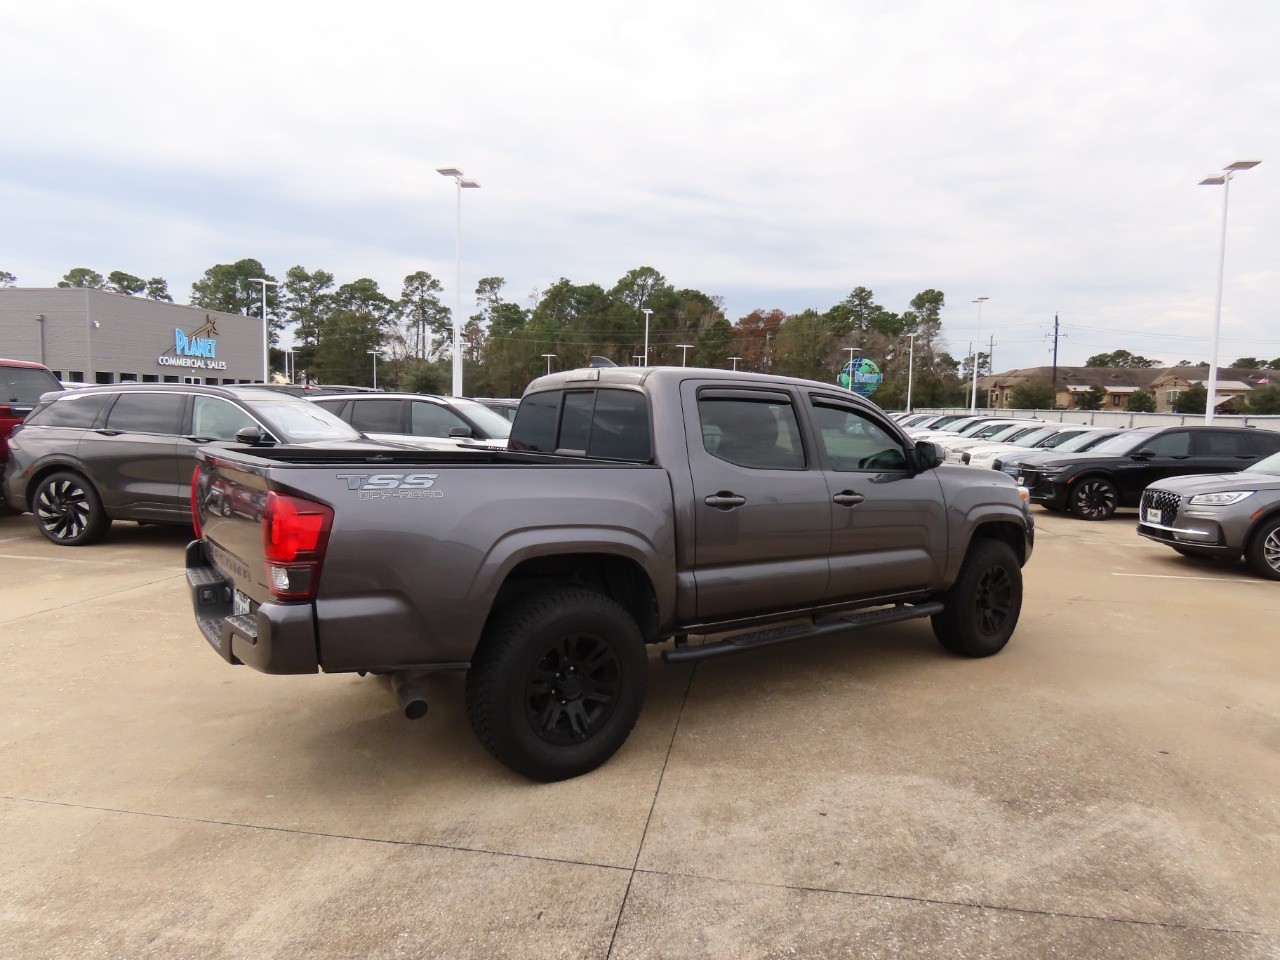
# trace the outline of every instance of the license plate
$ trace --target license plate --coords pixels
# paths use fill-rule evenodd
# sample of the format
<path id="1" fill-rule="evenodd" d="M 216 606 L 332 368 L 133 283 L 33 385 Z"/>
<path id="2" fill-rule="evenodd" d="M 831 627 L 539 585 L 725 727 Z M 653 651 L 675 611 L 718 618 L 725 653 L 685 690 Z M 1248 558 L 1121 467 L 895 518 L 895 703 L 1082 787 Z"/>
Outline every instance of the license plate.
<path id="1" fill-rule="evenodd" d="M 244 615 L 248 615 L 251 611 L 251 599 L 239 589 L 235 589 L 233 596 L 233 615 L 239 616 Z"/>
<path id="2" fill-rule="evenodd" d="M 1017 484 L 1020 485 L 1025 486 L 1025 478 L 1021 475 L 1017 475 Z"/>
<path id="3" fill-rule="evenodd" d="M 1147 523 L 1159 525 L 1162 519 L 1162 513 L 1160 509 L 1155 507 L 1147 507 L 1143 513 L 1143 521 Z"/>

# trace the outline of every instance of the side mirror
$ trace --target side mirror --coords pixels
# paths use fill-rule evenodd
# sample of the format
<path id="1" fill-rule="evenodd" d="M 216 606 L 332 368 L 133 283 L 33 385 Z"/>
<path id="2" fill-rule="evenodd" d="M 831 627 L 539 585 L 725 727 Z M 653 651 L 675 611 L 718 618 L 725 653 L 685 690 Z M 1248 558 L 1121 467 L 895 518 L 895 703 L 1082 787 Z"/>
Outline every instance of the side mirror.
<path id="1" fill-rule="evenodd" d="M 917 441 L 914 448 L 916 465 L 917 470 L 921 472 L 935 468 L 944 462 L 944 456 L 941 449 L 937 444 L 930 441 Z"/>
<path id="2" fill-rule="evenodd" d="M 448 433 L 448 437 L 453 438 L 469 438 L 473 436 L 472 430 L 464 426 L 454 426 L 449 429 Z"/>
<path id="3" fill-rule="evenodd" d="M 267 445 L 270 441 L 257 426 L 249 425 L 238 430 L 235 435 L 235 439 L 239 443 L 250 446 Z"/>
<path id="4" fill-rule="evenodd" d="M 1137 459 L 1148 460 L 1155 456 L 1155 451 L 1148 448 L 1143 448 L 1135 453 L 1134 455 Z"/>

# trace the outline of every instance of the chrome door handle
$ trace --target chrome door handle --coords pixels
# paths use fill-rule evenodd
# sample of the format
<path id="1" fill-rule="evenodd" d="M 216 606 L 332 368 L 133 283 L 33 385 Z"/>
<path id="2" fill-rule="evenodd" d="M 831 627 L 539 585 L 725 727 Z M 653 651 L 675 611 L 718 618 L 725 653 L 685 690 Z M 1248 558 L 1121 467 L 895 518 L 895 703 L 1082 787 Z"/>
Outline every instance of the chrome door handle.
<path id="1" fill-rule="evenodd" d="M 861 503 L 867 498 L 850 490 L 845 490 L 833 496 L 833 502 L 843 506 L 855 506 Z"/>
<path id="2" fill-rule="evenodd" d="M 747 502 L 746 498 L 728 491 L 721 491 L 716 494 L 707 496 L 704 501 L 707 505 L 723 510 L 728 510 L 736 507 L 745 505 Z"/>

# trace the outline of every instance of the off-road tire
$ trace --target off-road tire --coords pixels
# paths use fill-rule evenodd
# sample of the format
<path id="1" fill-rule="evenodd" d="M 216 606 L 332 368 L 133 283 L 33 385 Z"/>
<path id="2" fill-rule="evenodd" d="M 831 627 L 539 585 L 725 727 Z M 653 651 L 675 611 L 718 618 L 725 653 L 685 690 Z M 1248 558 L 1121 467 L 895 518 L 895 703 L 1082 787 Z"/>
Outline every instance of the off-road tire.
<path id="1" fill-rule="evenodd" d="M 960 655 L 977 658 L 995 655 L 1006 645 L 1018 622 L 1023 594 L 1021 567 L 1012 548 L 1002 541 L 980 538 L 971 544 L 955 584 L 940 598 L 945 607 L 943 612 L 932 617 L 931 622 L 936 638 L 947 650 Z"/>
<path id="2" fill-rule="evenodd" d="M 1261 524 L 1251 536 L 1245 550 L 1245 559 L 1252 571 L 1264 578 L 1280 581 L 1280 517 L 1272 517 Z"/>
<path id="3" fill-rule="evenodd" d="M 644 642 L 637 624 L 619 604 L 600 594 L 580 588 L 557 588 L 526 595 L 489 623 L 466 678 L 465 697 L 469 721 L 478 739 L 493 756 L 513 771 L 538 781 L 557 781 L 579 776 L 601 765 L 619 749 L 632 730 L 643 704 L 648 668 Z"/>
<path id="4" fill-rule="evenodd" d="M 1114 514 L 1119 502 L 1119 492 L 1114 483 L 1103 477 L 1093 476 L 1082 479 L 1074 485 L 1069 496 L 1071 511 L 1074 515 L 1082 519 L 1092 521 L 1101 521 L 1109 519 Z"/>
<path id="5" fill-rule="evenodd" d="M 111 519 L 106 513 L 100 498 L 92 484 L 80 474 L 70 471 L 58 471 L 47 476 L 40 481 L 31 500 L 33 514 L 40 533 L 53 543 L 64 546 L 85 546 L 103 539 L 111 524 Z"/>

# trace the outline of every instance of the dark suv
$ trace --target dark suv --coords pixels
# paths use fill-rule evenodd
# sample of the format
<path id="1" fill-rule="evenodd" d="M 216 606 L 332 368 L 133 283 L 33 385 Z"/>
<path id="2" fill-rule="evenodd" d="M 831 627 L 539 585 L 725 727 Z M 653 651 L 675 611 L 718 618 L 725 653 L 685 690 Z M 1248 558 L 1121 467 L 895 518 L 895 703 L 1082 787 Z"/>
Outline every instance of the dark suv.
<path id="1" fill-rule="evenodd" d="M 1120 507 L 1138 507 L 1143 490 L 1151 483 L 1173 476 L 1196 474 L 1221 474 L 1239 471 L 1262 458 L 1280 450 L 1280 432 L 1216 426 L 1138 427 L 1101 443 L 1086 452 L 1058 456 L 1023 465 L 1018 482 L 1029 489 L 1030 500 L 1052 510 L 1068 510 L 1085 520 L 1106 520 Z"/>
<path id="2" fill-rule="evenodd" d="M 191 523 L 190 486 L 195 452 L 201 445 L 288 444 L 345 441 L 385 450 L 388 445 L 362 440 L 358 432 L 311 402 L 285 394 L 247 387 L 165 384 L 98 386 L 59 394 L 40 403 L 10 439 L 10 459 L 4 471 L 4 493 L 11 508 L 33 512 L 39 531 L 53 543 L 78 547 L 103 538 L 113 520 Z"/>

